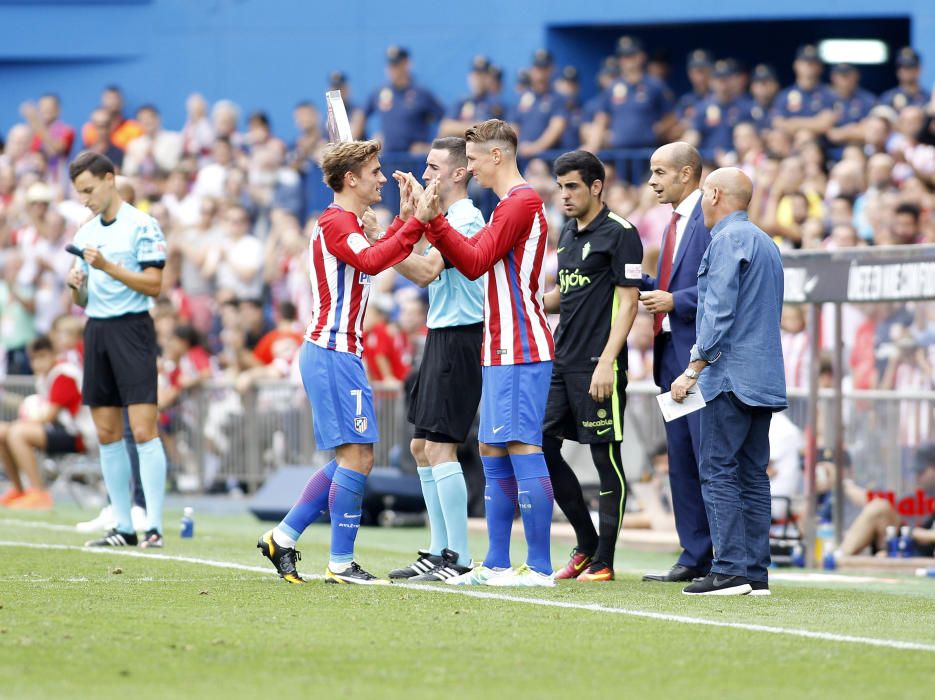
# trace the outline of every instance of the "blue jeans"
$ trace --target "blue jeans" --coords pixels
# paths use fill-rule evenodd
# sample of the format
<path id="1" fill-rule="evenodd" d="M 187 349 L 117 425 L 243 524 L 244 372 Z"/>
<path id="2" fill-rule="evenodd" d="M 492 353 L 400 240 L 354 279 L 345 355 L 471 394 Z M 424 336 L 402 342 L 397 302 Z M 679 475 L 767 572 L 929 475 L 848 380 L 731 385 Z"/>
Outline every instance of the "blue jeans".
<path id="1" fill-rule="evenodd" d="M 770 452 L 768 435 L 772 409 L 745 405 L 731 392 L 722 392 L 701 410 L 701 443 L 699 468 L 703 495 L 714 548 L 711 572 L 745 577 L 752 581 L 767 582 L 770 559 L 769 532 L 771 513 L 770 485 L 767 473 Z"/>

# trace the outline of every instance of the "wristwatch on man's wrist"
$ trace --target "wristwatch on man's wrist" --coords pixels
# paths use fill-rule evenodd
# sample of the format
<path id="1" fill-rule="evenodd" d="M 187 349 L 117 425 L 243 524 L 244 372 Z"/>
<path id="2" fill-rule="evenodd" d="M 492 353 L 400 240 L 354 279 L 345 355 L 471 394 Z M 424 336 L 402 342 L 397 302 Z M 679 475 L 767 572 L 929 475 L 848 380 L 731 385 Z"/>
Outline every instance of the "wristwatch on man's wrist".
<path id="1" fill-rule="evenodd" d="M 690 367 L 685 370 L 683 374 L 690 379 L 697 380 L 699 373 Z"/>

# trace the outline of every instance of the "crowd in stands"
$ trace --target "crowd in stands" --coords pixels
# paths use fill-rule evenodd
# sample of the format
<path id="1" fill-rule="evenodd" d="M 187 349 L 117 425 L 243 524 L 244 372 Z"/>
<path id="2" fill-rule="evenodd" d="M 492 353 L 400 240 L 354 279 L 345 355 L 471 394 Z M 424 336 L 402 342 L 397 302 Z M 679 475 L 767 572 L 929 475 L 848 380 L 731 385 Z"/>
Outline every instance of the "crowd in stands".
<path id="1" fill-rule="evenodd" d="M 245 114 L 239 105 L 223 99 L 209 105 L 198 93 L 188 97 L 184 124 L 164 124 L 156 104 L 128 109 L 119 86 L 107 86 L 84 124 L 64 123 L 58 98 L 50 91 L 1 119 L 8 125 L 0 153 L 0 375 L 30 373 L 29 344 L 64 314 L 78 315 L 63 282 L 73 259 L 64 249 L 89 213 L 76 200 L 66 174 L 69 161 L 83 148 L 107 154 L 118 166 L 125 195 L 157 220 L 165 233 L 169 254 L 163 294 L 153 310 L 162 347 L 160 404 L 168 417 L 183 392 L 210 378 L 226 377 L 240 393 L 269 378 L 289 378 L 309 311 L 307 244 L 322 206 L 319 160 L 328 142 L 327 120 L 315 100 L 295 103 L 294 128 L 274 125 L 262 110 Z M 489 58 L 478 55 L 467 68 L 468 95 L 447 107 L 413 76 L 409 51 L 393 45 L 386 52 L 386 83 L 364 101 L 355 101 L 348 76 L 338 70 L 330 75 L 331 88 L 342 91 L 354 136 L 380 138 L 389 153 L 423 154 L 435 136 L 460 134 L 473 122 L 497 116 L 516 124 L 525 176 L 546 201 L 551 240 L 549 269 L 554 281 L 556 239 L 564 220 L 550 167 L 555 154 L 580 147 L 619 158 L 671 141 L 683 139 L 700 147 L 708 169 L 736 164 L 756 182 L 750 216 L 784 248 L 826 249 L 935 242 L 935 101 L 919 82 L 921 58 L 911 47 L 896 51 L 895 87 L 878 96 L 861 89 L 859 67 L 823 64 L 814 46 L 803 46 L 791 57 L 796 82 L 781 86 L 774 66 L 751 65 L 701 49 L 691 52 L 685 69 L 693 90 L 676 97 L 665 83 L 672 67 L 653 63 L 638 37 L 624 36 L 596 75 L 599 93 L 583 103 L 579 98 L 584 77 L 574 66 L 559 67 L 543 48 L 511 82 Z M 844 322 L 850 385 L 856 388 L 932 389 L 935 360 L 935 305 L 845 306 Z M 390 270 L 375 280 L 366 329 L 366 366 L 374 383 L 401 388 L 418 357 L 425 328 L 425 291 Z M 604 198 L 611 209 L 635 223 L 643 242 L 645 270 L 655 270 L 660 242 L 671 213 L 644 182 L 633 182 L 609 166 Z M 782 323 L 788 385 L 803 388 L 808 376 L 808 341 L 802 309 L 787 307 Z M 652 321 L 641 312 L 630 338 L 630 381 L 651 383 Z M 931 412 L 918 419 L 916 444 L 931 437 Z M 376 217 L 386 223 L 391 212 L 380 207 Z M 298 133 L 289 143 L 281 133 Z"/>

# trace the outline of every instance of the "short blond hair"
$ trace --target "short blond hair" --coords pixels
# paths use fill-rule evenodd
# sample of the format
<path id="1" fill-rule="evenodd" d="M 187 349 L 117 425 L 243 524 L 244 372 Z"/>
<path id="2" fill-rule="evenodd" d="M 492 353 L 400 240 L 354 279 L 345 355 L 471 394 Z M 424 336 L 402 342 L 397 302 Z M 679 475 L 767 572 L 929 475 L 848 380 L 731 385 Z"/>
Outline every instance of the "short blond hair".
<path id="1" fill-rule="evenodd" d="M 345 173 L 350 172 L 360 175 L 363 164 L 380 153 L 381 147 L 380 143 L 374 140 L 338 143 L 328 148 L 323 157 L 321 165 L 324 175 L 324 183 L 336 193 L 343 191 Z"/>
<path id="2" fill-rule="evenodd" d="M 490 119 L 474 125 L 465 131 L 465 141 L 468 143 L 485 143 L 493 141 L 498 141 L 508 143 L 515 153 L 518 142 L 515 130 L 505 121 L 498 119 Z"/>

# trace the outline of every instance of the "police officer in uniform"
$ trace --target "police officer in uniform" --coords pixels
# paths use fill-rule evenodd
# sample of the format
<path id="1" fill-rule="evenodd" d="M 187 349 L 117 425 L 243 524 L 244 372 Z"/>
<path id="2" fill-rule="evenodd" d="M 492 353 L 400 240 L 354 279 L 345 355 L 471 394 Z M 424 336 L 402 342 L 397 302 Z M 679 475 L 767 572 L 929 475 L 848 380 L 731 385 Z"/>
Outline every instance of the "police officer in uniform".
<path id="1" fill-rule="evenodd" d="M 921 64 L 921 57 L 912 47 L 904 47 L 898 53 L 896 59 L 898 85 L 884 93 L 880 98 L 880 103 L 890 106 L 897 110 L 907 106 L 924 106 L 929 102 L 930 94 L 919 83 Z"/>
<path id="2" fill-rule="evenodd" d="M 463 137 L 464 132 L 474 124 L 491 118 L 489 96 L 490 72 L 490 61 L 486 56 L 478 55 L 473 58 L 467 77 L 470 94 L 454 103 L 439 126 L 439 137 L 450 136 Z"/>
<path id="3" fill-rule="evenodd" d="M 733 149 L 733 130 L 738 123 L 752 120 L 751 105 L 746 96 L 733 96 L 731 88 L 731 80 L 737 69 L 735 63 L 720 59 L 715 65 L 712 77 L 712 95 L 698 104 L 692 124 L 692 129 L 685 135 L 685 140 L 701 150 L 725 152 Z"/>
<path id="4" fill-rule="evenodd" d="M 583 103 L 582 110 L 582 124 L 580 132 L 581 143 L 593 143 L 591 135 L 593 130 L 596 116 L 601 109 L 604 99 L 604 93 L 620 76 L 619 62 L 615 56 L 609 56 L 604 60 L 596 78 L 598 89 L 596 94 Z M 604 147 L 602 141 L 596 147 Z M 603 129 L 598 139 L 603 138 Z"/>
<path id="5" fill-rule="evenodd" d="M 780 87 L 774 68 L 767 64 L 758 64 L 754 69 L 751 76 L 750 94 L 752 98 L 751 109 L 751 116 L 757 131 L 761 133 L 770 127 L 772 109 Z"/>
<path id="6" fill-rule="evenodd" d="M 831 129 L 836 121 L 833 106 L 833 96 L 828 87 L 820 82 L 822 65 L 817 48 L 813 45 L 804 45 L 798 49 L 793 67 L 797 81 L 778 95 L 774 106 L 772 126 L 793 134 L 801 130 L 807 130 L 816 135 L 823 135 Z"/>
<path id="7" fill-rule="evenodd" d="M 710 84 L 713 62 L 710 52 L 703 49 L 696 49 L 690 53 L 687 62 L 687 75 L 692 86 L 692 90 L 682 95 L 676 103 L 676 114 L 679 120 L 683 122 L 686 128 L 691 128 L 698 104 L 710 96 Z"/>
<path id="8" fill-rule="evenodd" d="M 850 142 L 862 143 L 864 139 L 864 130 L 862 122 L 876 103 L 876 97 L 859 86 L 859 73 L 856 67 L 850 64 L 840 63 L 831 68 L 831 88 L 834 100 L 834 109 L 836 117 L 835 127 L 828 134 L 828 138 L 832 143 L 843 145 Z"/>
<path id="9" fill-rule="evenodd" d="M 438 99 L 428 90 L 412 81 L 408 49 L 391 45 L 386 51 L 388 83 L 374 92 L 365 106 L 365 114 L 368 119 L 377 113 L 380 125 L 378 138 L 382 141 L 384 151 L 388 154 L 403 152 L 423 153 L 429 151 L 432 126 L 444 116 L 444 109 Z"/>
<path id="10" fill-rule="evenodd" d="M 555 82 L 555 91 L 560 95 L 564 102 L 564 109 L 567 120 L 567 124 L 560 141 L 560 147 L 565 150 L 572 150 L 577 149 L 581 142 L 580 133 L 582 122 L 582 107 L 580 101 L 579 77 L 577 68 L 572 65 L 565 65 Z"/>
<path id="11" fill-rule="evenodd" d="M 623 36 L 618 40 L 617 55 L 620 63 L 621 77 L 605 91 L 601 107 L 595 118 L 595 127 L 592 131 L 592 141 L 585 150 L 593 151 L 600 147 L 605 129 L 610 131 L 606 143 L 612 148 L 650 148 L 659 143 L 676 124 L 673 96 L 668 87 L 662 82 L 646 74 L 645 69 L 646 54 L 640 41 L 632 36 Z"/>
<path id="12" fill-rule="evenodd" d="M 562 97 L 554 92 L 551 85 L 551 78 L 554 64 L 552 54 L 546 49 L 539 49 L 534 53 L 531 67 L 529 71 L 529 88 L 521 93 L 515 110 L 514 123 L 519 136 L 518 155 L 527 158 L 536 156 L 542 152 L 553 148 L 557 148 L 568 121 Z"/>
<path id="13" fill-rule="evenodd" d="M 507 120 L 507 108 L 502 94 L 503 84 L 503 69 L 498 65 L 491 63 L 488 68 L 487 75 L 487 94 L 486 99 L 487 109 L 491 118 Z"/>

